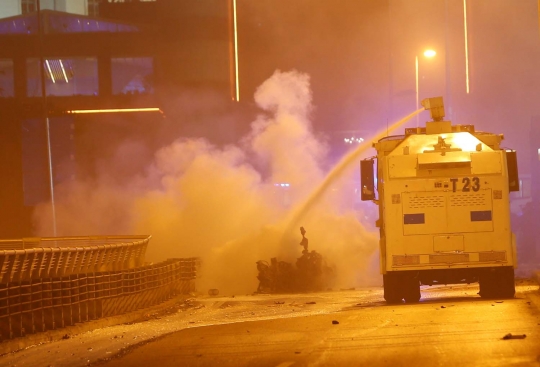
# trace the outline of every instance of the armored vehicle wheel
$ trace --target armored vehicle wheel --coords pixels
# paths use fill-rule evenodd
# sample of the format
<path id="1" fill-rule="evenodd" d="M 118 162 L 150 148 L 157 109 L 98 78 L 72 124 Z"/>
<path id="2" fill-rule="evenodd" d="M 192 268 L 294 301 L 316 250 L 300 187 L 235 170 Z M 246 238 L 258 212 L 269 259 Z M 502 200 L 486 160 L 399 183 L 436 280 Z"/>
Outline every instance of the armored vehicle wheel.
<path id="1" fill-rule="evenodd" d="M 493 289 L 492 282 L 489 276 L 484 275 L 480 277 L 479 282 L 479 295 L 483 298 L 493 298 L 495 297 Z"/>
<path id="2" fill-rule="evenodd" d="M 399 277 L 394 274 L 389 273 L 387 274 L 383 274 L 384 298 L 386 302 L 390 304 L 401 303 L 403 296 L 403 290 L 401 282 Z"/>
<path id="3" fill-rule="evenodd" d="M 515 288 L 514 271 L 512 267 L 503 267 L 499 268 L 486 269 L 484 273 L 480 275 L 479 283 L 480 285 L 480 291 L 479 293 L 482 298 L 512 298 L 515 294 Z"/>
<path id="4" fill-rule="evenodd" d="M 500 280 L 500 286 L 499 291 L 500 297 L 507 298 L 513 298 L 515 294 L 515 284 L 514 269 L 511 267 L 506 267 L 501 269 Z"/>
<path id="5" fill-rule="evenodd" d="M 404 286 L 404 298 L 407 303 L 414 303 L 419 301 L 421 297 L 420 288 L 420 283 L 418 279 L 416 278 L 408 278 L 410 279 L 406 279 Z"/>

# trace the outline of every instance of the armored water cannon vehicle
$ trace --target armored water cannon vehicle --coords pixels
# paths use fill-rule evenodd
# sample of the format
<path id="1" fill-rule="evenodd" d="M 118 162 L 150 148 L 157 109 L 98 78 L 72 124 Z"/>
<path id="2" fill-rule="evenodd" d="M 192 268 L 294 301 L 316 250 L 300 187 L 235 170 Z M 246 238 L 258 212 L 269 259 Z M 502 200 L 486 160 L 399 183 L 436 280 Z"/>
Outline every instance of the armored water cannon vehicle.
<path id="1" fill-rule="evenodd" d="M 420 285 L 448 284 L 480 282 L 480 297 L 513 297 L 515 292 L 514 271 L 517 265 L 515 235 L 511 232 L 509 192 L 519 190 L 516 151 L 500 148 L 503 135 L 476 131 L 473 125 L 456 125 L 444 120 L 445 113 L 442 96 L 423 100 L 422 106 L 430 112 L 432 120 L 423 127 L 405 128 L 405 135 L 384 137 L 373 144 L 378 155 L 361 161 L 361 200 L 370 200 L 379 206 L 379 218 L 376 223 L 380 231 L 380 270 L 383 276 L 384 298 L 388 303 L 417 302 L 421 299 Z M 374 173 L 374 160 L 378 165 Z"/>

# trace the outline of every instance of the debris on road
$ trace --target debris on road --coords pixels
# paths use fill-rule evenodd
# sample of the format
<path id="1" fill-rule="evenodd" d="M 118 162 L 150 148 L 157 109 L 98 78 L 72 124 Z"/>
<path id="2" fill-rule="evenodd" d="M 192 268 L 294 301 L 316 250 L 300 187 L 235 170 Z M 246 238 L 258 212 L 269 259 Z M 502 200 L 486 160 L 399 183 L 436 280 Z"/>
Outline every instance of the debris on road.
<path id="1" fill-rule="evenodd" d="M 300 227 L 302 236 L 302 240 L 300 244 L 303 248 L 302 255 L 297 259 L 295 264 L 283 261 L 278 261 L 277 257 L 271 258 L 270 263 L 264 260 L 260 260 L 256 262 L 259 284 L 255 294 L 282 293 L 289 293 L 311 291 L 321 291 L 330 287 L 334 281 L 335 275 L 335 269 L 327 264 L 322 255 L 313 250 L 308 252 L 308 239 L 304 236 L 306 232 L 303 227 Z"/>
<path id="2" fill-rule="evenodd" d="M 316 302 L 312 301 L 310 302 L 306 302 L 306 304 L 316 304 Z"/>
<path id="3" fill-rule="evenodd" d="M 514 339 L 524 339 L 526 338 L 526 334 L 516 335 L 514 335 L 510 333 L 508 333 L 502 338 L 503 340 Z"/>
<path id="4" fill-rule="evenodd" d="M 209 289 L 208 291 L 208 295 L 213 296 L 217 296 L 219 294 L 219 290 L 217 289 Z"/>
<path id="5" fill-rule="evenodd" d="M 336 325 L 334 324 L 338 324 L 340 323 L 336 320 L 334 320 L 333 319 L 332 324 Z"/>

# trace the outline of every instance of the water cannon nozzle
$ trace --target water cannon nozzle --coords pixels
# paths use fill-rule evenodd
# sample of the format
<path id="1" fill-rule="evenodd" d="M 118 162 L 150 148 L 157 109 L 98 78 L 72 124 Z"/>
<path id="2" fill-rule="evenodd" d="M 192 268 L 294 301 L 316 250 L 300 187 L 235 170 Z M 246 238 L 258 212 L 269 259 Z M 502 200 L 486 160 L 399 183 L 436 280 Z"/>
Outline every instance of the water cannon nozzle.
<path id="1" fill-rule="evenodd" d="M 429 110 L 431 117 L 434 121 L 442 121 L 445 115 L 443 97 L 434 97 L 430 98 L 427 98 L 421 101 L 421 105 L 423 106 L 425 110 Z"/>

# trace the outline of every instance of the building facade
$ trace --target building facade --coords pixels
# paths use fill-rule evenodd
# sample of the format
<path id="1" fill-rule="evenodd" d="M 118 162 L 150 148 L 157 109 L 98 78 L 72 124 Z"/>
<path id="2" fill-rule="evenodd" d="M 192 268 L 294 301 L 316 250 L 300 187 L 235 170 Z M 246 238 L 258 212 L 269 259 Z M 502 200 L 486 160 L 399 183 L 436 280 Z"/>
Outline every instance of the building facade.
<path id="1" fill-rule="evenodd" d="M 59 0 L 41 0 L 41 9 L 37 9 L 38 1 L 2 0 L 0 4 L 0 109 L 0 161 L 5 179 L 0 184 L 0 239 L 33 236 L 32 213 L 35 206 L 50 200 L 56 186 L 63 182 L 92 174 L 95 169 L 94 161 L 104 149 L 98 137 L 134 134 L 148 140 L 172 120 L 181 120 L 182 113 L 174 106 L 176 94 L 196 88 L 208 90 L 231 104 L 234 94 L 233 60 L 231 56 L 231 1 L 212 0 L 201 2 L 193 0 L 127 1 Z M 73 112 L 90 110 L 103 113 L 79 114 Z M 117 115 L 109 110 L 127 110 L 133 111 Z"/>

